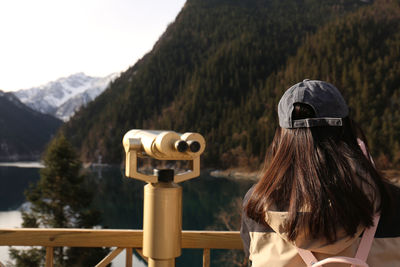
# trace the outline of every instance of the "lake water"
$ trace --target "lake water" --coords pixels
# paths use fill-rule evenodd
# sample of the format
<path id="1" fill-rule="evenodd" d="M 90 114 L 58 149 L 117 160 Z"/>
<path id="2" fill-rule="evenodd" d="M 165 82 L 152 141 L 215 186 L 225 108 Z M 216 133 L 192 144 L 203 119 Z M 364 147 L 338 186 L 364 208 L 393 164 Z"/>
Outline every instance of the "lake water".
<path id="1" fill-rule="evenodd" d="M 240 214 L 239 210 L 240 200 L 253 182 L 246 180 L 235 180 L 223 178 L 215 178 L 203 171 L 200 177 L 179 184 L 183 187 L 183 215 L 182 222 L 183 230 L 238 230 Z M 123 171 L 116 167 L 103 167 L 89 170 L 88 178 L 96 190 L 93 202 L 94 207 L 102 212 L 102 227 L 112 229 L 143 229 L 143 192 L 144 182 L 124 177 Z M 0 227 L 12 227 L 19 226 L 22 220 L 17 210 L 25 201 L 23 193 L 30 183 L 35 183 L 39 178 L 39 167 L 25 164 L 23 169 L 18 166 L 4 166 L 0 165 Z M 193 267 L 202 266 L 202 250 L 188 250 L 184 249 L 181 256 L 176 260 L 176 266 L 189 266 Z M 221 260 L 224 256 L 225 251 L 212 250 L 212 266 L 222 266 Z M 5 261 L 8 248 L 0 246 L 0 261 Z M 113 261 L 113 266 L 123 266 L 124 258 L 122 254 L 117 260 Z M 139 259 L 135 258 L 136 266 L 145 266 Z M 233 251 L 238 254 L 242 252 Z"/>

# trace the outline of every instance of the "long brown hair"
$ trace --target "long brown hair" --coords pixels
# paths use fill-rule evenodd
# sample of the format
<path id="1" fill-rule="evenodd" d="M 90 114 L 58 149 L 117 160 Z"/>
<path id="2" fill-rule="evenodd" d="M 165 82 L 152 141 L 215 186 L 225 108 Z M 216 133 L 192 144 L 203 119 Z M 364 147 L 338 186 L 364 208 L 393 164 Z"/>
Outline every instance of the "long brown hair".
<path id="1" fill-rule="evenodd" d="M 288 211 L 288 218 L 283 230 L 292 242 L 302 232 L 308 237 L 314 238 L 325 237 L 328 241 L 333 242 L 337 239 L 337 228 L 342 228 L 348 235 L 353 236 L 357 231 L 358 226 L 363 225 L 367 227 L 373 224 L 372 220 L 374 213 L 379 211 L 389 200 L 387 196 L 386 188 L 382 178 L 373 165 L 363 154 L 357 143 L 357 137 L 363 138 L 361 130 L 348 118 L 343 118 L 343 126 L 337 127 L 330 126 L 290 129 L 278 128 L 273 141 L 267 154 L 265 163 L 266 167 L 263 176 L 255 186 L 245 208 L 247 215 L 258 222 L 267 225 L 265 214 L 268 209 L 273 207 L 279 211 Z M 310 106 L 303 104 L 296 104 L 293 113 L 293 119 L 314 118 L 314 112 Z M 375 210 L 374 203 L 379 203 Z"/>

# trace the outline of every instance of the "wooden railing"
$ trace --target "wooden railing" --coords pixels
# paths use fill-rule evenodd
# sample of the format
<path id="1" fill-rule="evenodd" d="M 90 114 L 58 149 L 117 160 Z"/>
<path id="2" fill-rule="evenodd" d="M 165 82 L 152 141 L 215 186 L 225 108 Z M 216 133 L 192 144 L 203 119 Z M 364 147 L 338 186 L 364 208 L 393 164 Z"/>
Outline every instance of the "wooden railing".
<path id="1" fill-rule="evenodd" d="M 53 267 L 53 251 L 54 247 L 117 247 L 107 255 L 96 267 L 102 267 L 108 264 L 125 249 L 126 251 L 126 267 L 132 267 L 132 252 L 134 248 L 145 260 L 145 258 L 141 253 L 143 237 L 143 230 L 110 230 L 98 229 L 94 230 L 90 229 L 45 229 L 18 228 L 16 229 L 0 229 L 0 246 L 39 246 L 46 247 L 46 267 Z M 210 267 L 210 249 L 241 249 L 243 248 L 239 233 L 235 231 L 182 231 L 182 248 L 197 249 L 203 249 L 203 267 Z"/>

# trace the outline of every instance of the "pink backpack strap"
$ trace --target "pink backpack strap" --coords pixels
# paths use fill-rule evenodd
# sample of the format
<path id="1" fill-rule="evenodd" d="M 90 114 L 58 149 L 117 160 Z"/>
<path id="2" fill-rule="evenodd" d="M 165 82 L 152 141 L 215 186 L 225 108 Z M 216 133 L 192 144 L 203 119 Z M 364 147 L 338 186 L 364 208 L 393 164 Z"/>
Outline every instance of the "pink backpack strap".
<path id="1" fill-rule="evenodd" d="M 308 267 L 312 267 L 323 266 L 323 264 L 332 263 L 343 263 L 352 264 L 352 267 L 358 266 L 367 267 L 369 266 L 366 262 L 374 237 L 379 222 L 380 216 L 379 214 L 375 215 L 373 220 L 374 224 L 372 227 L 367 228 L 364 232 L 358 248 L 356 254 L 355 258 L 347 257 L 342 257 L 338 256 L 334 257 L 330 257 L 320 261 L 318 261 L 311 251 L 296 247 L 299 254 Z"/>
<path id="2" fill-rule="evenodd" d="M 376 214 L 378 215 L 375 215 L 373 221 L 374 225 L 373 226 L 368 228 L 364 231 L 363 236 L 360 242 L 355 258 L 362 259 L 360 260 L 366 261 L 371 247 L 379 221 L 380 217 L 380 214 Z"/>
<path id="3" fill-rule="evenodd" d="M 353 264 L 350 266 L 358 266 L 365 267 L 369 267 L 367 263 L 366 262 L 356 258 L 344 257 L 340 256 L 336 256 L 334 257 L 330 257 L 320 261 L 316 262 L 312 267 L 320 267 L 324 265 L 325 264 L 332 263 L 336 263 Z"/>
<path id="4" fill-rule="evenodd" d="M 375 166 L 375 164 L 371 156 L 368 152 L 365 144 L 361 139 L 357 138 L 357 142 L 365 157 Z"/>
<path id="5" fill-rule="evenodd" d="M 306 263 L 307 267 L 311 267 L 312 266 L 316 263 L 318 262 L 318 261 L 314 255 L 313 255 L 311 251 L 307 250 L 297 247 L 296 248 L 297 250 L 299 255 L 300 255 L 304 262 Z"/>
<path id="6" fill-rule="evenodd" d="M 369 267 L 367 263 L 365 261 L 355 258 L 346 257 L 338 256 L 331 257 L 318 261 L 315 257 L 310 251 L 298 248 L 297 249 L 299 254 L 307 265 L 307 267 L 320 267 L 324 265 L 324 264 L 333 263 L 339 263 L 352 264 L 352 267 L 354 266 Z"/>

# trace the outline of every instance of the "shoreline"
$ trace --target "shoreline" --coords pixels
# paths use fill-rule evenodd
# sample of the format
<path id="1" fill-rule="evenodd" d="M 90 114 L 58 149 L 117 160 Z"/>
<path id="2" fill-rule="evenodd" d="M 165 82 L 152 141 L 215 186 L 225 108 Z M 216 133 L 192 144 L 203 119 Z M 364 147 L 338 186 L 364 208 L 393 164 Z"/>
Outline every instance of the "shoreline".
<path id="1" fill-rule="evenodd" d="M 251 171 L 241 168 L 233 168 L 224 170 L 220 169 L 215 169 L 205 168 L 200 171 L 204 172 L 215 178 L 241 179 L 256 181 L 258 181 L 262 170 L 255 171 Z M 6 167 L 29 168 L 44 168 L 43 162 L 39 161 L 0 161 L 0 167 Z M 386 170 L 380 170 L 384 177 L 398 185 L 400 185 L 400 169 L 388 169 Z M 83 169 L 99 169 L 111 167 L 116 166 L 122 166 L 118 164 L 98 163 L 89 162 L 82 164 Z M 150 170 L 144 168 L 148 171 Z"/>
<path id="2" fill-rule="evenodd" d="M 0 162 L 0 167 L 9 167 L 26 168 L 44 168 L 44 166 L 42 162 L 38 161 L 17 161 L 15 162 Z"/>
<path id="3" fill-rule="evenodd" d="M 205 171 L 211 176 L 217 178 L 239 179 L 242 179 L 256 181 L 260 178 L 259 177 L 260 172 L 258 171 L 252 171 L 254 172 L 249 171 L 245 171 L 240 169 L 230 169 L 224 170 L 207 169 L 203 170 Z"/>

